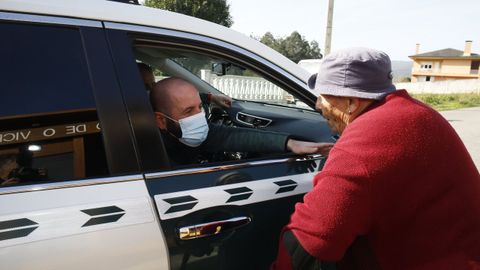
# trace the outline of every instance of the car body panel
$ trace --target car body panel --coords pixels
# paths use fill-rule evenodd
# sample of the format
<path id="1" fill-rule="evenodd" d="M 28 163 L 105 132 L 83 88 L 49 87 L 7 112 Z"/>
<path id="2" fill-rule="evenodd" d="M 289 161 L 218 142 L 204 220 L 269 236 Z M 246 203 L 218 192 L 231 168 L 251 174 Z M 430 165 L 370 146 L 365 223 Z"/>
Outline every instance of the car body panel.
<path id="1" fill-rule="evenodd" d="M 103 268 L 114 269 L 168 269 L 168 260 L 162 233 L 158 230 L 158 226 L 152 203 L 141 175 L 102 180 L 110 183 L 102 183 L 98 180 L 86 181 L 78 181 L 79 187 L 57 188 L 61 183 L 47 187 L 37 186 L 40 191 L 12 188 L 1 191 L 11 193 L 0 195 L 0 253 L 2 269 L 32 269 L 33 265 L 37 269 L 98 269 Z M 29 258 L 24 261 L 19 261 L 20 258 Z"/>
<path id="2" fill-rule="evenodd" d="M 254 161 L 248 163 L 227 165 L 147 174 L 147 188 L 154 198 L 164 234 L 168 244 L 172 269 L 202 269 L 208 265 L 207 269 L 266 269 L 274 258 L 280 230 L 288 220 L 294 206 L 312 186 L 311 178 L 323 167 L 324 158 L 319 156 L 311 159 L 302 159 L 290 158 Z M 217 232 L 212 234 L 199 232 L 194 239 L 180 240 L 180 228 L 197 227 L 208 222 L 216 224 L 233 219 L 249 218 L 248 224 L 230 228 L 220 225 L 216 226 Z"/>
<path id="3" fill-rule="evenodd" d="M 182 31 L 188 33 L 193 33 L 232 43 L 256 54 L 261 55 L 270 61 L 278 65 L 286 68 L 291 74 L 305 82 L 308 80 L 309 73 L 302 69 L 282 55 L 259 42 L 245 35 L 220 25 L 203 20 L 184 15 L 158 9 L 113 2 L 112 1 L 82 0 L 81 2 L 56 0 L 47 0 L 39 2 L 34 0 L 25 0 L 21 1 L 11 0 L 4 0 L 0 2 L 0 10 L 9 11 L 14 11 L 67 17 L 87 19 L 99 21 L 128 23 L 134 25 L 142 25 Z"/>

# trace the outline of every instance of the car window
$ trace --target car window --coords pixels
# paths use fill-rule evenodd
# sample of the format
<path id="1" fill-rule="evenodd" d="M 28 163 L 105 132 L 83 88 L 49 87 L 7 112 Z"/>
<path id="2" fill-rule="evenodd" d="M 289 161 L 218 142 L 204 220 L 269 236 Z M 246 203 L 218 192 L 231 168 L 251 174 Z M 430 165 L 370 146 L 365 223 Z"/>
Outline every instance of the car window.
<path id="1" fill-rule="evenodd" d="M 0 44 L 0 57 L 2 61 L 0 65 L 0 88 L 2 99 L 0 110 L 0 186 L 5 186 L 77 179 L 98 176 L 104 176 L 109 174 L 107 167 L 100 126 L 95 107 L 95 102 L 89 77 L 80 34 L 78 29 L 73 28 L 7 23 L 0 23 L 0 33 L 4 38 Z"/>
<path id="2" fill-rule="evenodd" d="M 283 89 L 251 69 L 235 62 L 212 54 L 175 48 L 157 47 L 137 44 L 133 49 L 136 56 L 136 61 L 149 65 L 155 75 L 155 82 L 171 77 L 175 77 L 183 79 L 194 85 L 200 93 L 208 120 L 209 130 L 205 140 L 201 142 L 200 146 L 187 147 L 177 142 L 183 140 L 183 133 L 179 132 L 181 127 L 184 123 L 170 121 L 172 116 L 168 115 L 163 128 L 158 123 L 158 117 L 165 118 L 165 112 L 152 106 L 156 114 L 160 112 L 160 116 L 156 116 L 159 129 L 171 163 L 173 167 L 190 164 L 207 164 L 252 159 L 261 159 L 274 156 L 288 154 L 285 148 L 287 138 L 295 128 L 296 116 L 305 117 L 304 109 L 311 112 L 311 108 L 295 99 Z M 230 97 L 235 101 L 231 108 L 223 108 L 213 102 L 209 102 L 206 97 L 208 93 L 215 95 L 225 95 Z M 252 130 L 257 129 L 276 134 L 272 135 L 259 134 L 242 136 L 239 128 Z M 238 128 L 234 131 L 220 132 L 218 126 L 229 128 Z M 201 136 L 201 127 L 196 127 L 198 131 L 196 135 Z M 285 136 L 280 139 L 280 133 Z M 216 141 L 213 147 L 212 140 Z"/>
<path id="3" fill-rule="evenodd" d="M 231 61 L 209 55 L 200 54 L 200 53 L 181 50 L 167 49 L 163 49 L 157 49 L 157 54 L 160 50 L 160 58 L 150 60 L 158 63 L 159 59 L 169 60 L 184 68 L 200 79 L 206 82 L 222 93 L 234 99 L 259 102 L 305 109 L 312 109 L 280 87 L 248 68 L 243 67 Z M 160 68 L 156 73 L 156 81 L 169 76 L 169 72 Z M 151 52 L 151 49 L 142 49 Z"/>

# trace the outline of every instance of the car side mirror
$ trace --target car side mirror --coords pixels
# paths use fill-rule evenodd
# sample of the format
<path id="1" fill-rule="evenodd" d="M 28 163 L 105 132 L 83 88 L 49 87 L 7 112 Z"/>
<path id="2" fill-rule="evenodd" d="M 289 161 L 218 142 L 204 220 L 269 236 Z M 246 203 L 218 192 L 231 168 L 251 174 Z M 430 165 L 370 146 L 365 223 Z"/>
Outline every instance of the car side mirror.
<path id="1" fill-rule="evenodd" d="M 230 68 L 231 64 L 227 63 L 213 63 L 211 69 L 212 73 L 218 76 L 222 76 L 226 75 L 229 68 Z"/>

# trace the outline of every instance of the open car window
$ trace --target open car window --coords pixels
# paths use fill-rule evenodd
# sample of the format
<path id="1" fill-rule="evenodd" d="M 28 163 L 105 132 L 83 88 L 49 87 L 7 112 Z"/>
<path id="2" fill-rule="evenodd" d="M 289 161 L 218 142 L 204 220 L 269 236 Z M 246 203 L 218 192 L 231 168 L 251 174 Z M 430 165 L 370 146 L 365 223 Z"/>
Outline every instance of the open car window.
<path id="1" fill-rule="evenodd" d="M 222 58 L 178 49 L 162 48 L 158 48 L 146 46 L 137 46 L 135 50 L 137 58 L 140 62 L 144 62 L 155 68 L 155 77 L 157 81 L 170 76 L 174 76 L 184 78 L 195 84 L 200 92 L 209 93 L 221 93 L 237 100 L 260 102 L 297 108 L 311 110 L 311 108 L 280 87 L 255 72 L 236 63 Z"/>
<path id="2" fill-rule="evenodd" d="M 200 151 L 192 151 L 179 144 L 175 149 L 171 144 L 178 143 L 179 138 L 174 138 L 171 130 L 167 131 L 158 126 L 171 163 L 173 167 L 188 166 L 195 164 L 214 164 L 243 160 L 261 159 L 291 155 L 286 149 L 286 142 L 290 135 L 300 139 L 309 139 L 301 134 L 303 129 L 297 128 L 312 119 L 318 119 L 319 115 L 304 103 L 297 100 L 290 94 L 276 84 L 264 78 L 256 72 L 233 61 L 213 55 L 178 48 L 164 47 L 147 44 L 136 44 L 133 49 L 137 63 L 143 63 L 148 65 L 152 68 L 156 82 L 172 77 L 180 78 L 194 85 L 199 92 L 204 105 L 210 127 L 209 134 L 206 140 L 199 148 L 205 145 L 212 145 L 211 138 L 216 137 L 218 145 L 226 145 L 233 140 L 243 140 L 243 138 L 232 136 L 212 136 L 212 129 L 218 130 L 217 125 L 226 128 L 237 128 L 233 133 L 237 133 L 241 129 L 257 130 L 284 135 L 283 139 L 274 139 L 275 143 L 267 140 L 260 140 L 263 145 L 272 144 L 272 147 L 255 148 L 248 144 L 234 150 L 228 147 L 214 150 L 209 147 Z M 233 99 L 232 107 L 228 108 L 221 107 L 213 102 L 206 102 L 204 97 L 209 93 L 216 95 L 226 95 Z M 189 163 L 176 162 L 186 156 L 195 157 L 190 159 Z"/>

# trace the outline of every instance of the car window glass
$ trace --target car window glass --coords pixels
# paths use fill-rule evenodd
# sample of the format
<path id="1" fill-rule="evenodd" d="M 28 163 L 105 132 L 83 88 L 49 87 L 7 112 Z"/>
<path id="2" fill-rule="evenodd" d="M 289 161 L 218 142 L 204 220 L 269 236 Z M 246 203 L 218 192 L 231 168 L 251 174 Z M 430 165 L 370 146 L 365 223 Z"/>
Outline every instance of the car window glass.
<path id="1" fill-rule="evenodd" d="M 4 38 L 0 44 L 0 77 L 2 102 L 0 108 L 0 186 L 49 182 L 109 175 L 92 89 L 90 82 L 79 29 L 24 24 L 2 23 L 0 27 L 0 33 Z"/>

